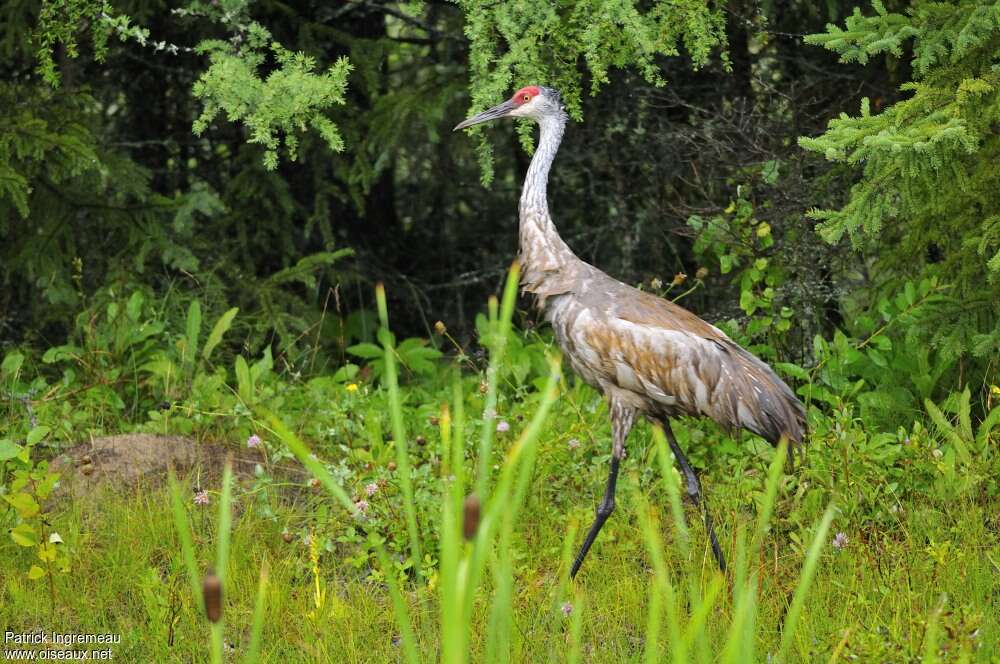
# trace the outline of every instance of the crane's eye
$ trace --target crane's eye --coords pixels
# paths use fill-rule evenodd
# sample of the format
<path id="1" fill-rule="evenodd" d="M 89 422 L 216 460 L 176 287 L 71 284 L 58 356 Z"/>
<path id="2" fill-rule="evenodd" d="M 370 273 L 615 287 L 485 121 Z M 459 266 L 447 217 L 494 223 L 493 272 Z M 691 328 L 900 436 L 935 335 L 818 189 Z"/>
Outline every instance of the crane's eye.
<path id="1" fill-rule="evenodd" d="M 523 100 L 524 102 L 528 102 L 530 99 L 530 95 L 528 94 L 524 94 L 523 96 Z"/>

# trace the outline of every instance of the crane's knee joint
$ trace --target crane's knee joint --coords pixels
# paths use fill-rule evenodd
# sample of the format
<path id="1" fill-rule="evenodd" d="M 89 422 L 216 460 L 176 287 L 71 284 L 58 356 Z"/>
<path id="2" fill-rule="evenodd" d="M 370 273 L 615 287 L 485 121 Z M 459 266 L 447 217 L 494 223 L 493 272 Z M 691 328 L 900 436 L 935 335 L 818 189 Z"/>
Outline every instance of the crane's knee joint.
<path id="1" fill-rule="evenodd" d="M 599 518 L 604 519 L 608 518 L 613 512 L 615 508 L 615 504 L 613 500 L 609 502 L 603 502 L 597 507 L 596 513 Z"/>

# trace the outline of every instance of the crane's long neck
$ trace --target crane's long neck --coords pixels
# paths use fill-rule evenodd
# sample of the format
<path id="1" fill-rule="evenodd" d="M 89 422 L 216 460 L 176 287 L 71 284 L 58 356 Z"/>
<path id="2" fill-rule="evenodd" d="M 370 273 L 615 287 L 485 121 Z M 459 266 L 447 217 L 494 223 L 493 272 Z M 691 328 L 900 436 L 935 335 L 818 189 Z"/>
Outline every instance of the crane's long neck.
<path id="1" fill-rule="evenodd" d="M 547 198 L 547 184 L 550 170 L 564 133 L 567 117 L 564 112 L 545 116 L 539 121 L 540 129 L 539 142 L 526 175 L 520 201 L 520 243 L 522 270 L 522 282 L 525 290 L 538 294 L 542 305 L 546 297 L 569 291 L 569 268 L 579 260 L 559 235 L 549 213 Z"/>

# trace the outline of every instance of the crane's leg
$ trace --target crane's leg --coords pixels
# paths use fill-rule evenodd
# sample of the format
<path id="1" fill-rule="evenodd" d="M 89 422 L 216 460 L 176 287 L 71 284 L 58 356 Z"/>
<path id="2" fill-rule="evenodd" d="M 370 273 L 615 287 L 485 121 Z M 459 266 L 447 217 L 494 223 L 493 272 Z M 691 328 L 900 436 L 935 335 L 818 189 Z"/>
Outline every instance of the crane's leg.
<path id="1" fill-rule="evenodd" d="M 570 576 L 575 577 L 589 550 L 605 522 L 615 509 L 615 496 L 617 476 L 620 462 L 625 453 L 625 442 L 635 418 L 635 410 L 615 400 L 610 400 L 609 407 L 612 425 L 613 441 L 613 446 L 610 469 L 603 499 L 596 511 L 596 517 L 572 566 Z"/>
<path id="2" fill-rule="evenodd" d="M 686 479 L 687 489 L 687 494 L 695 505 L 701 507 L 714 556 L 722 572 L 726 572 L 726 565 L 722 550 L 714 530 L 713 522 L 707 507 L 702 500 L 699 480 L 680 448 L 666 417 L 659 419 L 672 451 L 679 463 Z"/>

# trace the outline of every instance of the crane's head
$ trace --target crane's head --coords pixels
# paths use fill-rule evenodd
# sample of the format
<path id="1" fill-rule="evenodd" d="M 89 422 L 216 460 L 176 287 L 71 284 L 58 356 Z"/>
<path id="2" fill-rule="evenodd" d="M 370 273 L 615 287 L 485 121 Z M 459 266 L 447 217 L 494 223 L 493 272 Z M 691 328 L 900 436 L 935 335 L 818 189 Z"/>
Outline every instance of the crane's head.
<path id="1" fill-rule="evenodd" d="M 477 124 L 505 117 L 522 117 L 531 118 L 539 122 L 545 116 L 563 113 L 563 106 L 559 92 L 554 89 L 540 86 L 531 85 L 521 88 L 509 99 L 500 104 L 467 119 L 457 125 L 455 131 Z"/>

